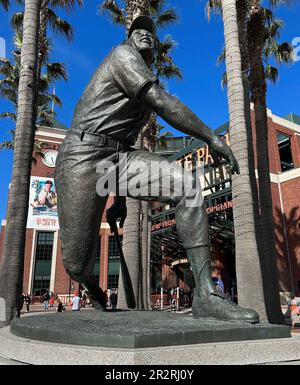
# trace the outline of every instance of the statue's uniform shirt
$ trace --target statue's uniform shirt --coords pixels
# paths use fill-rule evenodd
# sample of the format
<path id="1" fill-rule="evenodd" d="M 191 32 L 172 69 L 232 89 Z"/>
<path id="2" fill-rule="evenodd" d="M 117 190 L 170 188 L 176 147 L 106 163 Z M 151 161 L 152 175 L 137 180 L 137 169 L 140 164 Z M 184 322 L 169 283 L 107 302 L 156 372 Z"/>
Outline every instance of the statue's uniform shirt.
<path id="1" fill-rule="evenodd" d="M 111 53 L 104 60 L 94 75 L 78 103 L 75 111 L 71 130 L 78 130 L 85 131 L 96 134 L 107 134 L 114 139 L 134 143 L 140 130 L 147 122 L 151 113 L 151 109 L 144 103 L 139 100 L 139 96 L 142 89 L 146 86 L 153 83 L 159 83 L 151 70 L 146 64 L 140 53 L 134 48 L 126 44 L 121 44 L 113 49 Z"/>

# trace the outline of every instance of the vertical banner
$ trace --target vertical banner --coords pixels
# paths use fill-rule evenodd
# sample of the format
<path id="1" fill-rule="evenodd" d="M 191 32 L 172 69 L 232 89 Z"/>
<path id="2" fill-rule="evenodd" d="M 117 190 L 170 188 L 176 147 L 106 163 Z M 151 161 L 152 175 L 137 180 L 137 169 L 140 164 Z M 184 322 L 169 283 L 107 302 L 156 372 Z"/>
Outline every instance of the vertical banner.
<path id="1" fill-rule="evenodd" d="M 59 228 L 57 206 L 57 196 L 54 181 L 54 179 L 52 178 L 39 177 L 31 176 L 30 187 L 29 209 L 28 213 L 27 228 L 32 228 L 42 230 L 58 230 Z"/>

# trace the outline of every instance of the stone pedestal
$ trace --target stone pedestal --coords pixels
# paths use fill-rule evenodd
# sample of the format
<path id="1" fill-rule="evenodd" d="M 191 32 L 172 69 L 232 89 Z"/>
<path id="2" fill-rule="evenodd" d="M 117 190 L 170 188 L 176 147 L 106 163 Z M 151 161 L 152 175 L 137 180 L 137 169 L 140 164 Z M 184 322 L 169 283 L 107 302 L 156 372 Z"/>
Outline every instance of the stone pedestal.
<path id="1" fill-rule="evenodd" d="M 92 310 L 87 311 L 58 313 L 49 313 L 21 318 L 12 322 L 11 331 L 14 335 L 28 339 L 67 344 L 115 348 L 122 348 L 133 349 L 210 343 L 281 338 L 287 338 L 291 337 L 290 328 L 285 326 L 264 324 L 252 324 L 218 321 L 211 319 L 194 319 L 191 314 L 172 313 L 156 311 L 132 311 L 100 312 Z"/>
<path id="2" fill-rule="evenodd" d="M 192 315 L 167 313 L 158 311 L 148 312 L 134 312 L 99 313 L 92 310 L 79 312 L 53 313 L 24 317 L 14 322 L 11 327 L 0 328 L 0 356 L 31 364 L 56 365 L 79 365 L 83 364 L 110 365 L 158 365 L 162 367 L 166 365 L 195 365 L 228 364 L 232 365 L 241 364 L 258 364 L 300 360 L 300 335 L 294 335 L 290 339 L 290 328 L 265 324 L 253 325 L 193 319 Z"/>

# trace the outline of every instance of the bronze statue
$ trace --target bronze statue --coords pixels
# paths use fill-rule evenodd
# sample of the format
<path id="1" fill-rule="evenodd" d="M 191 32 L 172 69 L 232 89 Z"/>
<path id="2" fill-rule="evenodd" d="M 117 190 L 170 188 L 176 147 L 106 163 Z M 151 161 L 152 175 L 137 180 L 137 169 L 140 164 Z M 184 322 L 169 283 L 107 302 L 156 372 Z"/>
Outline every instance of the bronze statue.
<path id="1" fill-rule="evenodd" d="M 96 308 L 105 309 L 105 302 L 103 294 L 92 273 L 100 224 L 107 197 L 97 194 L 96 185 L 104 176 L 105 163 L 109 162 L 115 165 L 119 182 L 127 171 L 126 178 L 132 181 L 137 175 L 138 165 L 143 164 L 146 168 L 138 172 L 148 171 L 152 162 L 161 162 L 162 158 L 152 153 L 132 148 L 140 131 L 149 119 L 151 112 L 155 112 L 172 126 L 188 135 L 201 139 L 207 143 L 216 162 L 223 158 L 228 161 L 232 173 L 239 173 L 239 166 L 230 148 L 185 105 L 162 89 L 150 68 L 154 58 L 154 47 L 156 28 L 151 18 L 147 16 L 139 16 L 133 21 L 129 31 L 127 40 L 113 49 L 98 68 L 77 105 L 71 127 L 61 147 L 57 158 L 55 179 L 57 188 L 59 220 L 61 233 L 63 260 L 66 271 L 75 280 L 82 283 L 87 290 Z M 260 318 L 255 311 L 241 308 L 218 293 L 211 279 L 211 264 L 208 233 L 208 222 L 200 186 L 191 174 L 176 165 L 165 162 L 163 170 L 157 171 L 151 169 L 151 182 L 147 175 L 139 179 L 140 188 L 149 188 L 151 184 L 159 184 L 164 180 L 164 176 L 173 174 L 168 197 L 161 193 L 135 196 L 127 189 L 126 195 L 139 199 L 176 204 L 176 220 L 178 232 L 191 264 L 196 283 L 192 308 L 195 317 L 258 323 Z M 126 198 L 120 194 L 108 212 L 108 220 L 111 225 L 117 218 L 121 218 L 121 227 L 126 217 Z M 178 185 L 182 186 L 185 179 L 193 182 L 196 189 L 192 191 L 189 184 L 184 185 L 183 194 L 178 193 Z M 126 155 L 126 165 L 120 168 L 119 164 L 120 156 Z M 191 196 L 196 204 L 191 205 L 187 204 Z"/>

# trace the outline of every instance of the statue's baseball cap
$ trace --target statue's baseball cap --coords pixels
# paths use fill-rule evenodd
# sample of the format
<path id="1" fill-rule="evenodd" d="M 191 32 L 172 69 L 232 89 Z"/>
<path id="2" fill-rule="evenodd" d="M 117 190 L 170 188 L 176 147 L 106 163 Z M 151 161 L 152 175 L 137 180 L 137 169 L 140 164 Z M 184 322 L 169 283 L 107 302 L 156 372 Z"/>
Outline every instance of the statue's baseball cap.
<path id="1" fill-rule="evenodd" d="M 146 30 L 150 32 L 154 35 L 156 35 L 156 27 L 154 21 L 148 16 L 144 15 L 140 15 L 134 19 L 131 25 L 128 34 L 128 38 L 134 30 L 138 29 L 142 29 Z"/>

